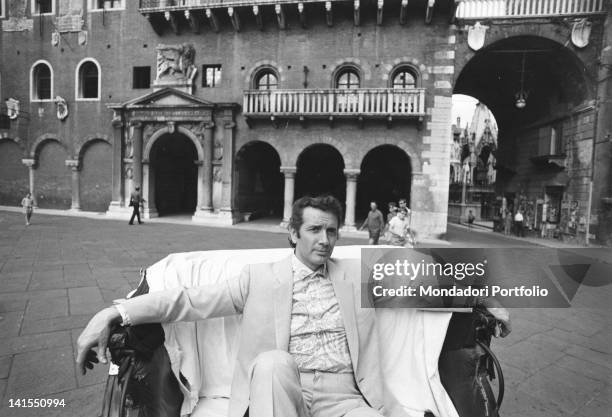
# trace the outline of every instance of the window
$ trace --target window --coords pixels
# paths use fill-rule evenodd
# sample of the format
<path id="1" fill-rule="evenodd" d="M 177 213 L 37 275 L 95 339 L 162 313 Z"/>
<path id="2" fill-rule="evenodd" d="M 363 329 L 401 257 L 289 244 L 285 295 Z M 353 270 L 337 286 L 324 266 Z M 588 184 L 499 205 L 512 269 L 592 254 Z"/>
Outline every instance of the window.
<path id="1" fill-rule="evenodd" d="M 416 78 L 413 71 L 406 68 L 401 68 L 394 73 L 393 79 L 392 88 L 397 89 L 411 89 L 416 88 Z"/>
<path id="2" fill-rule="evenodd" d="M 98 63 L 90 58 L 81 61 L 77 67 L 75 80 L 77 84 L 75 89 L 76 93 L 76 100 L 98 100 L 100 97 L 100 68 Z"/>
<path id="3" fill-rule="evenodd" d="M 137 67 L 133 67 L 133 89 L 146 89 L 150 88 L 151 80 L 151 66 L 139 66 Z"/>
<path id="4" fill-rule="evenodd" d="M 551 128 L 550 135 L 550 155 L 562 155 L 565 151 L 564 147 L 564 143 L 562 135 L 562 129 L 560 124 Z"/>
<path id="5" fill-rule="evenodd" d="M 217 87 L 221 81 L 221 64 L 215 65 L 202 65 L 202 87 Z"/>
<path id="6" fill-rule="evenodd" d="M 5 11 L 5 4 L 6 0 L 0 0 L 0 18 L 4 18 L 7 17 Z"/>
<path id="7" fill-rule="evenodd" d="M 121 9 L 125 9 L 124 0 L 90 0 L 90 4 L 89 9 L 93 11 L 106 10 Z"/>
<path id="8" fill-rule="evenodd" d="M 336 80 L 336 88 L 341 89 L 355 89 L 360 87 L 360 78 L 356 70 L 351 68 L 346 69 L 339 70 Z"/>
<path id="9" fill-rule="evenodd" d="M 54 14 L 54 0 L 32 0 L 31 5 L 32 14 L 38 15 L 41 14 Z"/>
<path id="10" fill-rule="evenodd" d="M 37 61 L 33 66 L 31 72 L 31 100 L 36 101 L 51 100 L 52 96 L 53 79 L 51 67 L 47 61 Z"/>
<path id="11" fill-rule="evenodd" d="M 266 69 L 259 72 L 256 77 L 255 88 L 259 90 L 276 90 L 278 87 L 278 77 L 275 72 L 271 69 Z"/>

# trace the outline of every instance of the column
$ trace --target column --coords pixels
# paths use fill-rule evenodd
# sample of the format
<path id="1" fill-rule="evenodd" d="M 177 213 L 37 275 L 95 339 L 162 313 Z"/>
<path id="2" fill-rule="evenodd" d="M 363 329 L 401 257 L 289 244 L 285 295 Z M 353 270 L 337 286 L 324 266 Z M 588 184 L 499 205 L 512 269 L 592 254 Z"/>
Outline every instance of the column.
<path id="1" fill-rule="evenodd" d="M 280 170 L 284 175 L 285 180 L 284 185 L 284 204 L 283 219 L 281 223 L 281 227 L 287 227 L 289 223 L 292 211 L 292 207 L 294 198 L 294 185 L 295 181 L 296 167 L 280 167 Z"/>
<path id="2" fill-rule="evenodd" d="M 205 179 L 204 170 L 204 160 L 197 160 L 193 162 L 197 167 L 197 192 L 196 215 L 199 210 L 206 210 L 202 207 L 204 206 L 205 193 L 205 187 L 204 183 Z"/>
<path id="3" fill-rule="evenodd" d="M 120 207 L 123 203 L 123 180 L 122 176 L 123 158 L 123 130 L 124 124 L 120 118 L 116 118 L 112 120 L 113 130 L 113 143 L 112 172 L 112 193 L 110 207 Z"/>
<path id="4" fill-rule="evenodd" d="M 233 203 L 232 205 L 233 173 L 234 145 L 234 129 L 236 124 L 233 120 L 233 109 L 224 109 L 224 141 L 222 161 L 223 161 L 222 172 L 222 192 L 221 213 L 222 217 L 229 217 L 233 221 Z"/>
<path id="5" fill-rule="evenodd" d="M 71 210 L 76 211 L 80 211 L 80 182 L 79 173 L 80 167 L 79 160 L 66 160 L 65 165 L 71 170 L 72 178 L 71 184 L 72 190 L 72 195 Z"/>
<path id="6" fill-rule="evenodd" d="M 34 206 L 36 209 L 37 205 L 37 198 L 35 192 L 35 178 L 36 160 L 28 158 L 29 159 L 22 159 L 22 163 L 28 167 L 29 175 L 29 191 L 32 197 Z"/>
<path id="7" fill-rule="evenodd" d="M 213 208 L 213 170 L 214 144 L 213 135 L 214 123 L 210 122 L 205 125 L 205 131 L 203 141 L 204 161 L 203 159 L 202 164 L 198 169 L 199 184 L 203 184 L 203 192 L 200 204 L 200 192 L 198 189 L 198 209 L 205 211 L 212 212 Z M 200 170 L 202 178 L 200 181 Z"/>
<path id="8" fill-rule="evenodd" d="M 138 121 L 134 121 L 130 123 L 133 128 L 132 140 L 133 152 L 133 159 L 132 163 L 133 169 L 133 187 L 139 186 L 142 190 L 143 183 L 142 182 L 142 164 L 143 138 L 142 123 Z"/>
<path id="9" fill-rule="evenodd" d="M 344 225 L 343 230 L 348 231 L 355 231 L 355 213 L 356 199 L 357 179 L 359 175 L 360 171 L 359 169 L 345 169 L 344 173 L 346 177 L 346 209 Z"/>
<path id="10" fill-rule="evenodd" d="M 149 160 L 146 159 L 142 161 L 142 198 L 146 201 L 142 204 L 143 216 L 148 219 L 153 217 L 157 217 L 157 213 L 155 203 L 155 197 L 154 174 L 153 170 L 151 168 Z"/>

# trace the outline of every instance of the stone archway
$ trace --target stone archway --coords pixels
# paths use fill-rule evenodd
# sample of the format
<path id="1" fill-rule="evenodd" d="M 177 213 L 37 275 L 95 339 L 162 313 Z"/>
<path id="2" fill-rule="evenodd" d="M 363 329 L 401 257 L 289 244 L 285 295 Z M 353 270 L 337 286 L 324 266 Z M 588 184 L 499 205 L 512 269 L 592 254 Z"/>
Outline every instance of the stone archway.
<path id="1" fill-rule="evenodd" d="M 370 202 L 375 201 L 378 205 L 380 210 L 386 215 L 388 210 L 388 203 L 392 201 L 396 202 L 405 197 L 410 205 L 410 201 L 412 173 L 412 166 L 410 158 L 406 152 L 394 145 L 381 145 L 370 150 L 362 160 L 357 186 L 357 194 L 356 217 L 360 219 L 366 218 Z"/>
<path id="2" fill-rule="evenodd" d="M 198 188 L 197 184 L 198 176 L 198 152 L 192 141 L 184 134 L 180 132 L 171 133 L 167 132 L 159 136 L 151 146 L 147 154 L 149 162 L 149 179 L 148 188 L 149 208 L 155 208 L 160 216 L 186 213 L 193 214 L 196 209 Z"/>
<path id="3" fill-rule="evenodd" d="M 244 145 L 236 154 L 236 169 L 237 181 L 236 206 L 240 213 L 244 213 L 251 220 L 256 218 L 270 216 L 281 217 L 283 208 L 283 176 L 280 171 L 280 158 L 277 151 L 268 142 L 254 141 Z"/>
<path id="4" fill-rule="evenodd" d="M 313 195 L 330 194 L 336 197 L 344 206 L 346 199 L 346 178 L 344 172 L 345 166 L 343 156 L 337 149 L 330 145 L 318 143 L 310 146 L 303 150 L 298 157 L 297 162 L 297 168 L 295 182 L 295 197 L 296 199 L 306 195 Z"/>

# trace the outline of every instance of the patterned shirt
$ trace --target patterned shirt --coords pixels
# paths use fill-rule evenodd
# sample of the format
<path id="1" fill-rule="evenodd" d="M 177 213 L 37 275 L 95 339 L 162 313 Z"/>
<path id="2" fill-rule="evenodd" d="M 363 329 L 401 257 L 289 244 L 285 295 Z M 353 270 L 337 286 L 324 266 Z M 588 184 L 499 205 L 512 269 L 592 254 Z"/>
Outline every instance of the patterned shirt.
<path id="1" fill-rule="evenodd" d="M 294 281 L 291 320 L 291 328 L 289 346 L 289 352 L 295 360 L 300 371 L 320 371 L 338 373 L 353 373 L 344 323 L 332 283 L 324 266 L 315 271 L 311 270 L 294 256 L 292 258 L 293 277 Z"/>

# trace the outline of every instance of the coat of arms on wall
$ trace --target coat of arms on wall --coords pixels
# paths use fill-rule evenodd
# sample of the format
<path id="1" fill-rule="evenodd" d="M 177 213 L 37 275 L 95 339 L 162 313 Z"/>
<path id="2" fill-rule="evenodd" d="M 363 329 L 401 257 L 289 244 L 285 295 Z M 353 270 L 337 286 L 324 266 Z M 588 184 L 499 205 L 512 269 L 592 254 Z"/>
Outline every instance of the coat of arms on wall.
<path id="1" fill-rule="evenodd" d="M 575 22 L 572 28 L 571 39 L 572 43 L 578 48 L 584 48 L 589 44 L 589 40 L 592 26 L 591 22 L 586 19 L 582 19 L 576 22 Z"/>
<path id="2" fill-rule="evenodd" d="M 486 30 L 488 29 L 488 26 L 481 25 L 480 22 L 476 22 L 474 25 L 469 27 L 468 31 L 468 35 L 467 39 L 468 45 L 472 50 L 476 51 L 480 49 L 484 46 L 486 34 Z"/>

